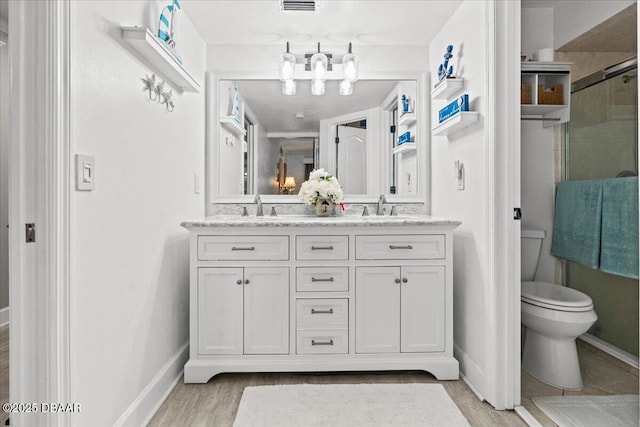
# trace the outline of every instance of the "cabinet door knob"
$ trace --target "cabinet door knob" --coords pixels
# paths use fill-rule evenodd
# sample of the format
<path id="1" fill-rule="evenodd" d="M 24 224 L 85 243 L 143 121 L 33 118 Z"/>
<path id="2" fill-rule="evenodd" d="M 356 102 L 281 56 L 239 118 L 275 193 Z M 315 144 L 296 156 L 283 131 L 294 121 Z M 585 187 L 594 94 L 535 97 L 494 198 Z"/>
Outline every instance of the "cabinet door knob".
<path id="1" fill-rule="evenodd" d="M 407 279 L 406 277 L 402 279 L 403 284 L 404 283 L 407 283 L 408 281 L 408 277 Z"/>
<path id="2" fill-rule="evenodd" d="M 240 279 L 238 279 L 236 283 L 238 284 L 236 285 L 241 285 L 242 284 L 242 280 Z"/>
<path id="3" fill-rule="evenodd" d="M 249 284 L 249 282 L 250 284 L 249 279 L 246 279 L 244 283 L 247 284 Z"/>
<path id="4" fill-rule="evenodd" d="M 401 282 L 400 278 L 396 278 L 395 281 L 395 283 L 399 283 L 398 284 Z"/>

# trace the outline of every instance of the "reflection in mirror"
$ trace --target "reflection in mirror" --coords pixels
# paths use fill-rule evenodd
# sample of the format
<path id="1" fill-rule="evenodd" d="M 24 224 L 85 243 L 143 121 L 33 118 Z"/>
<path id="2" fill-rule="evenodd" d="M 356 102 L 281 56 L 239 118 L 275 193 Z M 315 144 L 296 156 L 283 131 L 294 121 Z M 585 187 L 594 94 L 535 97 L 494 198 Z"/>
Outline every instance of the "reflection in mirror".
<path id="1" fill-rule="evenodd" d="M 415 105 L 418 83 L 413 80 L 359 80 L 350 96 L 339 96 L 339 81 L 327 80 L 325 96 L 311 96 L 310 81 L 298 80 L 297 95 L 283 96 L 281 82 L 276 80 L 220 80 L 218 95 L 220 122 L 217 149 L 217 196 L 249 194 L 274 195 L 295 195 L 312 170 L 321 167 L 337 177 L 347 195 L 377 195 L 382 194 L 417 195 L 417 153 L 415 139 L 417 128 L 414 111 L 413 120 L 398 120 L 403 114 L 402 95 Z M 410 144 L 400 147 L 398 137 L 407 132 L 411 135 L 408 140 Z M 233 103 L 236 92 L 240 100 L 239 107 Z"/>

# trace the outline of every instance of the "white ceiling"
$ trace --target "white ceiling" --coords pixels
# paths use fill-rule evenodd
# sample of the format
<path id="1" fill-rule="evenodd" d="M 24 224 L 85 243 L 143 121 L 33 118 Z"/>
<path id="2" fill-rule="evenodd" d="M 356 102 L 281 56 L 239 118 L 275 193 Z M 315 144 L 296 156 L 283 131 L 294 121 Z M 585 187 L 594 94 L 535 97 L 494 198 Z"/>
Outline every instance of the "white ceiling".
<path id="1" fill-rule="evenodd" d="M 359 0 L 344 1 L 340 0 L 320 0 L 319 12 L 279 12 L 279 0 L 182 0 L 181 5 L 208 44 L 283 44 L 287 41 L 294 43 L 308 42 L 335 43 L 353 42 L 354 48 L 358 45 L 427 45 L 442 27 L 461 2 L 461 0 L 377 0 L 373 1 Z"/>

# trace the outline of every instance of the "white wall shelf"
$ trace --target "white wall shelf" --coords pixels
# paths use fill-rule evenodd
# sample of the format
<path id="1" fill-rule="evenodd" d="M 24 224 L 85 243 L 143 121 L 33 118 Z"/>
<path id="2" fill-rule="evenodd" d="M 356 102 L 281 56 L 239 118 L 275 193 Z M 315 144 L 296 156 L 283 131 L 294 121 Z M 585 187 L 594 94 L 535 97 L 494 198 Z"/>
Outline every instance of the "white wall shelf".
<path id="1" fill-rule="evenodd" d="M 431 91 L 431 95 L 433 99 L 448 99 L 452 95 L 462 90 L 464 86 L 464 79 L 460 78 L 448 78 L 443 80 L 436 84 L 433 90 Z"/>
<path id="2" fill-rule="evenodd" d="M 521 103 L 521 116 L 527 116 L 525 120 L 534 120 L 538 118 L 541 122 L 543 127 L 548 127 L 569 121 L 570 115 L 571 78 L 570 74 L 571 64 L 554 62 L 521 62 Z M 549 97 L 540 91 L 545 87 L 562 88 L 558 96 L 554 96 L 554 101 L 562 102 L 562 104 L 549 104 Z"/>
<path id="3" fill-rule="evenodd" d="M 405 143 L 400 145 L 392 149 L 393 154 L 397 154 L 407 152 L 415 151 L 416 149 L 416 144 L 417 143 L 414 142 L 410 143 Z"/>
<path id="4" fill-rule="evenodd" d="M 133 27 L 122 27 L 122 38 L 126 42 L 150 65 L 159 73 L 175 85 L 177 89 L 186 92 L 200 92 L 200 85 L 177 60 L 169 48 L 147 28 Z"/>
<path id="5" fill-rule="evenodd" d="M 524 116 L 538 115 L 542 115 L 553 112 L 559 110 L 568 108 L 568 105 L 564 104 L 558 105 L 541 105 L 521 104 L 521 115 Z"/>
<path id="6" fill-rule="evenodd" d="M 220 116 L 220 122 L 221 126 L 233 134 L 237 136 L 242 137 L 246 135 L 246 131 L 241 125 L 236 122 L 232 116 Z"/>
<path id="7" fill-rule="evenodd" d="M 469 126 L 478 121 L 478 112 L 460 112 L 437 126 L 432 130 L 435 136 L 444 136 L 452 134 L 461 130 Z"/>
<path id="8" fill-rule="evenodd" d="M 405 126 L 411 126 L 417 121 L 415 112 L 411 113 L 406 113 L 401 115 L 398 120 L 398 125 Z"/>

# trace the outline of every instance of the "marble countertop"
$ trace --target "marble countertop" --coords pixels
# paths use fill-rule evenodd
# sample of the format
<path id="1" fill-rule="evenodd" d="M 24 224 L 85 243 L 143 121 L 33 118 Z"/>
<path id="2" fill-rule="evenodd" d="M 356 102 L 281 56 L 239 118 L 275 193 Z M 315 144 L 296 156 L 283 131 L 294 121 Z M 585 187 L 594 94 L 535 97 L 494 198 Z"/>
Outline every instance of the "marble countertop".
<path id="1" fill-rule="evenodd" d="M 182 227 L 189 229 L 207 227 L 296 227 L 317 226 L 321 227 L 336 226 L 436 226 L 453 229 L 460 225 L 460 221 L 415 214 L 415 215 L 381 216 L 342 215 L 338 216 L 320 217 L 312 215 L 294 215 L 266 216 L 259 217 L 253 216 L 227 215 L 216 215 L 199 220 L 185 221 L 181 223 Z"/>

